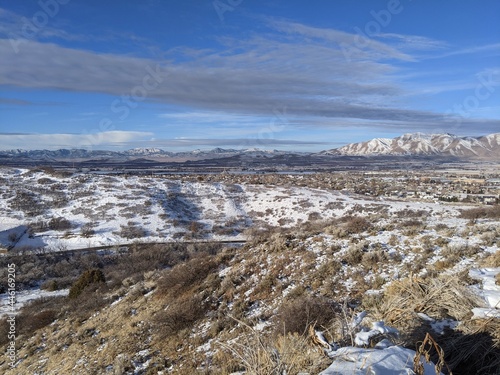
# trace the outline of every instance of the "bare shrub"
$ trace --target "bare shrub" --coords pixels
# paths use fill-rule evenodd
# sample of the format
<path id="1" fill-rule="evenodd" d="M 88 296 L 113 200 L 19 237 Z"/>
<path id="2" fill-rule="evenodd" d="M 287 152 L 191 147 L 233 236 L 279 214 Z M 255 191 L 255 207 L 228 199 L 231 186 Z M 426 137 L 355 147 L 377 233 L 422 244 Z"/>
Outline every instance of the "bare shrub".
<path id="1" fill-rule="evenodd" d="M 448 244 L 450 240 L 448 238 L 440 237 L 442 236 L 435 238 L 434 241 L 436 245 L 442 247 Z"/>
<path id="2" fill-rule="evenodd" d="M 20 312 L 16 317 L 17 325 L 20 335 L 32 336 L 35 331 L 46 326 L 54 321 L 57 317 L 65 299 L 64 297 L 51 297 L 49 298 L 40 298 L 32 301 L 23 307 Z"/>
<path id="3" fill-rule="evenodd" d="M 362 254 L 361 263 L 365 268 L 370 269 L 376 269 L 380 266 L 378 265 L 383 265 L 388 259 L 387 254 L 382 250 L 377 250 L 373 251 L 369 251 L 365 253 Z"/>
<path id="4" fill-rule="evenodd" d="M 500 245 L 500 232 L 499 228 L 494 230 L 488 231 L 482 234 L 481 237 L 482 242 L 483 240 L 483 245 L 488 246 L 494 246 L 495 244 Z"/>
<path id="5" fill-rule="evenodd" d="M 468 219 L 473 223 L 477 221 L 477 219 L 483 218 L 496 219 L 500 219 L 500 205 L 496 205 L 494 206 L 486 207 L 474 208 L 467 210 L 462 211 L 459 217 L 463 218 Z"/>
<path id="6" fill-rule="evenodd" d="M 441 254 L 446 257 L 455 257 L 457 260 L 461 257 L 471 257 L 480 252 L 481 250 L 480 245 L 472 245 L 467 242 L 460 243 L 450 244 L 446 245 L 442 250 Z"/>
<path id="7" fill-rule="evenodd" d="M 41 284 L 40 289 L 50 291 L 55 291 L 59 289 L 60 289 L 59 286 L 58 282 L 55 280 L 49 280 Z"/>
<path id="8" fill-rule="evenodd" d="M 81 235 L 86 238 L 93 236 L 95 233 L 95 229 L 94 229 L 96 225 L 94 222 L 88 222 L 83 225 L 81 229 Z"/>
<path id="9" fill-rule="evenodd" d="M 173 295 L 178 294 L 190 288 L 195 286 L 205 279 L 208 275 L 216 269 L 217 265 L 213 258 L 205 254 L 201 254 L 183 263 L 177 265 L 165 272 L 158 282 L 158 287 L 157 292 L 159 296 Z"/>
<path id="10" fill-rule="evenodd" d="M 65 312 L 80 321 L 84 321 L 97 311 L 101 310 L 105 306 L 109 306 L 110 300 L 105 297 L 105 292 L 109 290 L 105 283 L 96 283 L 88 287 L 83 289 L 81 293 L 76 298 L 66 299 L 67 305 L 63 306 Z"/>
<path id="11" fill-rule="evenodd" d="M 439 223 L 435 225 L 435 230 L 439 232 L 440 231 L 444 231 L 450 229 L 449 226 L 443 223 Z"/>
<path id="12" fill-rule="evenodd" d="M 308 216 L 308 221 L 317 221 L 322 219 L 322 215 L 318 212 L 310 212 Z"/>
<path id="13" fill-rule="evenodd" d="M 166 309 L 158 313 L 155 317 L 155 321 L 158 325 L 160 336 L 164 337 L 172 335 L 184 329 L 192 326 L 194 322 L 203 317 L 206 311 L 206 307 L 200 296 L 184 295 L 170 302 Z"/>
<path id="14" fill-rule="evenodd" d="M 48 223 L 48 228 L 51 230 L 55 230 L 60 231 L 67 230 L 72 228 L 72 225 L 70 221 L 62 217 L 56 217 L 51 219 Z"/>
<path id="15" fill-rule="evenodd" d="M 340 226 L 336 225 L 332 225 L 325 228 L 325 232 L 328 234 L 332 235 L 335 238 L 339 239 L 346 238 L 349 234 L 346 229 Z"/>
<path id="16" fill-rule="evenodd" d="M 346 253 L 342 258 L 341 260 L 351 266 L 355 266 L 359 264 L 361 261 L 367 247 L 367 244 L 361 243 L 359 244 L 351 245 L 347 252 Z"/>
<path id="17" fill-rule="evenodd" d="M 279 308 L 276 317 L 277 320 L 275 326 L 277 332 L 285 333 L 292 333 L 305 334 L 309 325 L 314 324 L 318 326 L 326 327 L 335 317 L 336 313 L 334 304 L 324 299 L 319 297 L 302 296 L 294 300 L 284 302 Z"/>
<path id="18" fill-rule="evenodd" d="M 395 213 L 397 217 L 402 218 L 411 218 L 424 217 L 428 216 L 428 212 L 425 210 L 416 210 L 405 208 L 405 209 L 398 211 Z"/>
<path id="19" fill-rule="evenodd" d="M 371 224 L 366 218 L 362 217 L 351 217 L 346 223 L 345 228 L 350 234 L 361 233 L 366 231 L 370 229 L 372 225 Z"/>
<path id="20" fill-rule="evenodd" d="M 125 238 L 130 239 L 141 238 L 146 236 L 147 234 L 145 229 L 140 226 L 136 223 L 129 221 L 126 226 L 121 226 L 121 231 L 120 229 L 119 235 Z"/>

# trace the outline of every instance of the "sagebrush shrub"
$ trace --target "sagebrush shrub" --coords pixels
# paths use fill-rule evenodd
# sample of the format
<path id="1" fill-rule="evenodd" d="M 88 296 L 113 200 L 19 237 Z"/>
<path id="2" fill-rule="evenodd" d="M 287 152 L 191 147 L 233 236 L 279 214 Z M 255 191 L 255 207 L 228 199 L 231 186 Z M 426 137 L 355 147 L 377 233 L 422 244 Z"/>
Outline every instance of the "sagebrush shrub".
<path id="1" fill-rule="evenodd" d="M 105 282 L 105 277 L 103 273 L 100 269 L 92 269 L 85 271 L 71 287 L 69 293 L 69 298 L 73 299 L 79 296 L 83 291 L 87 287 L 92 284 Z"/>

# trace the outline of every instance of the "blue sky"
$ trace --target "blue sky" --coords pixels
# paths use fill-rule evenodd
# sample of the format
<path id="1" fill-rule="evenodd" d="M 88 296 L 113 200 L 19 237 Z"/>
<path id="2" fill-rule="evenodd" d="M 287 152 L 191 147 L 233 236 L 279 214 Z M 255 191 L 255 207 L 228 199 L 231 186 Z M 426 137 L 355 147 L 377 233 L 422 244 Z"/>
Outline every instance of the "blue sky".
<path id="1" fill-rule="evenodd" d="M 377 137 L 393 137 L 407 132 L 448 133 L 474 136 L 500 132 L 500 2 L 494 0 L 472 1 L 393 0 L 385 1 L 317 0 L 313 2 L 302 0 L 128 1 L 66 0 L 12 1 L 0 2 L 0 149 L 43 149 L 76 148 L 121 150 L 139 147 L 156 147 L 173 151 L 222 147 L 318 151 Z"/>

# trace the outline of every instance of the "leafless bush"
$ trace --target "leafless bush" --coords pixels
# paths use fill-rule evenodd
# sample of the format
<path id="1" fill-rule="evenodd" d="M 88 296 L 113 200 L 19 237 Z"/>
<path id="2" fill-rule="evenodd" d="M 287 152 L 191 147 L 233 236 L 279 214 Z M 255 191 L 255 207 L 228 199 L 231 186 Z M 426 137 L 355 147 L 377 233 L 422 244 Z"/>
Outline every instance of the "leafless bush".
<path id="1" fill-rule="evenodd" d="M 22 211 L 28 216 L 37 216 L 42 214 L 46 211 L 47 207 L 46 206 L 39 196 L 30 191 L 26 190 L 21 190 L 16 192 L 16 196 L 12 199 L 10 203 L 12 208 L 16 210 Z"/>
<path id="2" fill-rule="evenodd" d="M 427 217 L 429 213 L 425 210 L 415 210 L 406 208 L 404 209 L 396 212 L 395 215 L 400 218 L 410 218 Z"/>
<path id="3" fill-rule="evenodd" d="M 216 269 L 217 265 L 214 259 L 210 256 L 206 254 L 200 254 L 185 262 L 177 265 L 165 272 L 158 282 L 158 295 L 174 295 L 191 288 L 194 287 L 202 281 L 212 272 Z"/>
<path id="4" fill-rule="evenodd" d="M 374 251 L 370 251 L 363 253 L 361 260 L 361 263 L 365 268 L 370 269 L 377 269 L 379 266 L 384 264 L 388 259 L 387 254 L 382 250 L 376 250 Z"/>
<path id="5" fill-rule="evenodd" d="M 129 239 L 141 238 L 146 236 L 147 234 L 145 229 L 141 227 L 136 223 L 129 221 L 126 226 L 121 226 L 121 230 L 118 234 L 123 237 Z"/>
<path id="6" fill-rule="evenodd" d="M 194 295 L 195 296 L 189 295 L 190 296 L 183 295 L 171 301 L 168 305 L 166 309 L 158 313 L 155 317 L 155 322 L 158 326 L 160 337 L 170 336 L 186 328 L 192 327 L 193 323 L 204 316 L 207 308 L 200 296 Z"/>
<path id="7" fill-rule="evenodd" d="M 364 243 L 360 243 L 352 245 L 351 245 L 347 252 L 346 252 L 342 258 L 342 261 L 346 263 L 351 266 L 355 266 L 359 264 L 362 260 L 366 250 L 367 250 L 368 246 L 368 244 Z"/>
<path id="8" fill-rule="evenodd" d="M 54 321 L 57 317 L 65 299 L 64 297 L 51 297 L 47 298 L 40 298 L 32 301 L 23 307 L 20 312 L 16 317 L 17 325 L 19 328 L 19 334 L 28 336 L 29 337 L 33 335 L 35 331 L 46 326 Z"/>
<path id="9" fill-rule="evenodd" d="M 500 205 L 494 205 L 496 206 L 483 207 L 475 208 L 467 210 L 462 211 L 460 215 L 461 219 L 462 218 L 468 219 L 474 222 L 478 219 L 482 218 L 495 219 L 500 219 Z"/>
<path id="10" fill-rule="evenodd" d="M 308 216 L 308 221 L 317 221 L 322 219 L 322 215 L 318 212 L 310 212 Z"/>
<path id="11" fill-rule="evenodd" d="M 83 225 L 81 229 L 81 235 L 86 238 L 93 236 L 95 233 L 95 229 L 96 223 L 92 222 L 88 222 Z"/>
<path id="12" fill-rule="evenodd" d="M 319 297 L 302 296 L 294 300 L 285 301 L 279 308 L 276 317 L 276 332 L 281 333 L 293 333 L 304 334 L 307 330 L 308 326 L 312 324 L 321 327 L 325 327 L 335 318 L 336 314 L 335 305 L 331 302 Z"/>
<path id="13" fill-rule="evenodd" d="M 481 251 L 480 246 L 475 244 L 473 245 L 467 242 L 461 243 L 455 243 L 446 245 L 442 250 L 441 254 L 445 257 L 449 257 L 454 256 L 460 259 L 460 257 L 471 257 L 475 255 Z"/>
<path id="14" fill-rule="evenodd" d="M 55 230 L 60 231 L 67 230 L 72 228 L 72 225 L 70 221 L 62 217 L 53 217 L 48 223 L 48 228 L 51 230 Z"/>
<path id="15" fill-rule="evenodd" d="M 352 217 L 346 222 L 345 227 L 345 228 L 348 232 L 349 233 L 353 234 L 360 233 L 364 232 L 370 229 L 372 225 L 371 224 L 366 218 L 362 217 Z"/>

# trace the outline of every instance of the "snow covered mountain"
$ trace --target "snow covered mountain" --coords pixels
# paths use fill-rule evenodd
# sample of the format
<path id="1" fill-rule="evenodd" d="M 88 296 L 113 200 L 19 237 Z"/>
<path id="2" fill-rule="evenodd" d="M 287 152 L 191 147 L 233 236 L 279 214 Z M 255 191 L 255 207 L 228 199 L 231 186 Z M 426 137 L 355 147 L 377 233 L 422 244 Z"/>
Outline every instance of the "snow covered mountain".
<path id="1" fill-rule="evenodd" d="M 476 137 L 461 137 L 450 134 L 437 134 L 409 133 L 392 139 L 386 138 L 376 138 L 368 141 L 357 143 L 353 143 L 339 148 L 326 151 L 322 154 L 335 155 L 363 156 L 382 155 L 429 155 L 444 156 L 473 157 L 500 158 L 500 133 L 491 134 L 486 136 Z"/>

